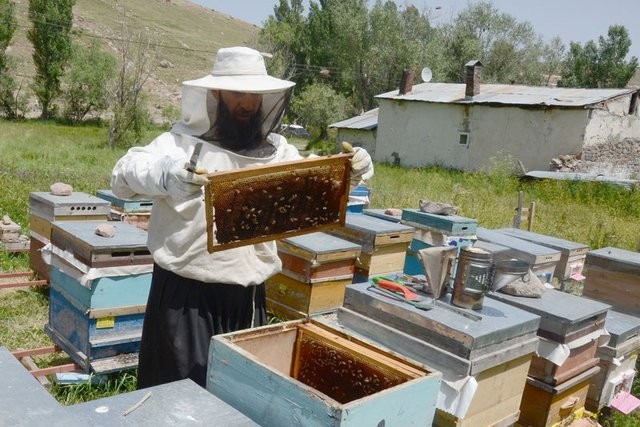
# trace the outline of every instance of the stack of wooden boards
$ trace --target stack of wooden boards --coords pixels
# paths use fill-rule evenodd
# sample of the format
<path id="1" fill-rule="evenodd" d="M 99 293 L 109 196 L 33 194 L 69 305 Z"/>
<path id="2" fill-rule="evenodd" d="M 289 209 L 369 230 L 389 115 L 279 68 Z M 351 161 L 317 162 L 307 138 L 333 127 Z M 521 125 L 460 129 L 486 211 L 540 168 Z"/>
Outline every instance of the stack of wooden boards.
<path id="1" fill-rule="evenodd" d="M 153 205 L 153 201 L 144 199 L 140 200 L 124 199 L 115 196 L 111 190 L 106 189 L 96 191 L 96 196 L 111 203 L 110 214 L 111 220 L 123 222 L 134 225 L 144 230 L 148 229 L 151 212 Z"/>

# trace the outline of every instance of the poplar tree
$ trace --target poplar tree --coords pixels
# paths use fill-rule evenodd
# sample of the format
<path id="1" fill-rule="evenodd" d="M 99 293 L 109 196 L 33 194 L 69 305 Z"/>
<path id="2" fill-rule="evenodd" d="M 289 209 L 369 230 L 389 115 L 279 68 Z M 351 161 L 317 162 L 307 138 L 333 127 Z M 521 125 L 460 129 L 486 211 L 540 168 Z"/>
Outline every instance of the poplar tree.
<path id="1" fill-rule="evenodd" d="M 60 85 L 65 66 L 72 55 L 72 48 L 70 35 L 73 18 L 72 8 L 76 0 L 29 0 L 28 17 L 32 24 L 32 28 L 27 32 L 27 36 L 34 49 L 32 56 L 36 71 L 32 87 L 41 107 L 41 118 L 46 119 L 52 117 L 55 110 L 53 102 L 60 93 Z"/>

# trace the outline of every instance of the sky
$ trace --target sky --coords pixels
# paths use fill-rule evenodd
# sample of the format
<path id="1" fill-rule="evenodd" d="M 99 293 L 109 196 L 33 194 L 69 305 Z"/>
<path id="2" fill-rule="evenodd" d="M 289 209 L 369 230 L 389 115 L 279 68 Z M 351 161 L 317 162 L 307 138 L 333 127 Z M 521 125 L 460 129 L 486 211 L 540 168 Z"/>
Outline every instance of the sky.
<path id="1" fill-rule="evenodd" d="M 583 43 L 592 40 L 597 43 L 600 36 L 606 37 L 610 25 L 623 25 L 629 33 L 632 43 L 628 59 L 632 56 L 640 57 L 640 0 L 490 0 L 499 11 L 511 15 L 521 22 L 528 21 L 532 24 L 536 31 L 547 42 L 558 35 L 567 47 L 571 41 Z M 273 7 L 280 2 L 276 0 L 192 0 L 193 2 L 259 26 L 273 13 Z M 395 0 L 401 6 L 412 4 L 422 11 L 428 11 L 435 23 L 448 23 L 470 3 L 474 3 L 481 0 Z M 373 0 L 369 0 L 369 4 L 373 4 Z"/>

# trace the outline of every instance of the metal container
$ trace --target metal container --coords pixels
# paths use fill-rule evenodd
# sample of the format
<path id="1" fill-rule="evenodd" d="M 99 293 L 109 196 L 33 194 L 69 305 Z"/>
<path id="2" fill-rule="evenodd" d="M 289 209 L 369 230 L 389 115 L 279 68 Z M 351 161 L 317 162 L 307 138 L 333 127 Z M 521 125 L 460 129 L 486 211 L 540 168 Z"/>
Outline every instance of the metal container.
<path id="1" fill-rule="evenodd" d="M 525 278 L 523 277 L 529 273 L 530 266 L 527 262 L 515 259 L 496 261 L 493 279 L 493 283 L 491 287 L 493 291 L 496 291 L 520 278 Z"/>
<path id="2" fill-rule="evenodd" d="M 480 248 L 468 247 L 461 247 L 458 259 L 451 302 L 456 306 L 478 310 L 482 308 L 484 296 L 491 288 L 493 272 L 492 254 L 488 251 Z"/>

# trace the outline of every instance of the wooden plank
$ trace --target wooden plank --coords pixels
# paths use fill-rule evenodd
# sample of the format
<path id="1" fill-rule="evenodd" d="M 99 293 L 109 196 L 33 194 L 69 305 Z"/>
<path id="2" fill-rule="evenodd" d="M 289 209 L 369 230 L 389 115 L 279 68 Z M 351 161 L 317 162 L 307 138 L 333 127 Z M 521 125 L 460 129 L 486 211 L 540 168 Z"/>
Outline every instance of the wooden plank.
<path id="1" fill-rule="evenodd" d="M 4 289 L 24 287 L 39 286 L 47 285 L 49 281 L 45 280 L 29 280 L 31 281 L 14 282 L 4 283 L 0 283 L 0 289 Z"/>

